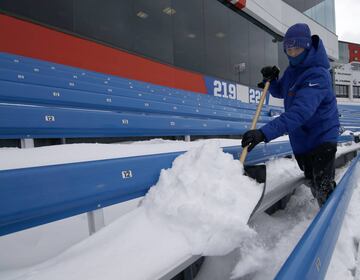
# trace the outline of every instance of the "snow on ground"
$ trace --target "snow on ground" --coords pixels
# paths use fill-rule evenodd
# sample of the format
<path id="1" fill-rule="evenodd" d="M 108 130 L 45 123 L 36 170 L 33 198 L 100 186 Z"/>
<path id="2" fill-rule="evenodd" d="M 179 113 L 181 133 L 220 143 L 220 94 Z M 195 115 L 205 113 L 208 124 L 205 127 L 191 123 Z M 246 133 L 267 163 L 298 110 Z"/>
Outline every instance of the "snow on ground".
<path id="1" fill-rule="evenodd" d="M 257 233 L 255 237 L 227 256 L 223 257 L 210 257 L 206 259 L 202 269 L 196 280 L 208 280 L 229 279 L 232 277 L 236 279 L 247 276 L 245 279 L 260 279 L 262 280 L 273 279 L 281 265 L 290 253 L 292 249 L 299 239 L 318 211 L 318 206 L 311 194 L 310 189 L 302 185 L 291 198 L 285 210 L 278 211 L 272 216 L 265 213 L 259 215 L 253 220 L 252 225 Z M 222 268 L 224 262 L 233 264 L 226 266 Z"/>
<path id="2" fill-rule="evenodd" d="M 318 211 L 318 207 L 308 188 L 304 186 L 298 188 L 285 210 L 277 212 L 272 216 L 261 214 L 252 222 L 251 229 L 245 224 L 259 193 L 259 185 L 242 175 L 242 166 L 220 150 L 218 146 L 231 146 L 240 145 L 240 141 L 223 139 L 191 142 L 156 140 L 133 144 L 77 144 L 28 149 L 0 149 L 0 170 L 15 168 L 129 156 L 154 153 L 191 150 L 175 160 L 172 168 L 162 172 L 159 182 L 149 193 L 140 207 L 115 221 L 96 234 L 82 241 L 63 252 L 38 265 L 27 268 L 8 266 L 16 269 L 6 270 L 6 266 L 0 266 L 0 279 L 155 279 L 162 268 L 172 266 L 193 254 L 202 253 L 209 255 L 227 254 L 221 257 L 208 257 L 197 279 L 222 279 L 239 278 L 245 275 L 245 279 L 272 279 Z M 354 193 L 334 255 L 329 271 L 334 270 L 329 279 L 354 279 L 355 268 L 360 262 L 355 256 L 360 237 L 360 186 Z M 276 170 L 271 170 L 281 179 L 282 168 L 279 164 Z M 339 147 L 338 152 L 354 149 L 353 145 Z M 59 235 L 65 238 L 64 229 L 57 228 Z M 16 242 L 24 245 L 27 240 L 21 239 Z M 31 255 L 42 254 L 36 250 L 32 250 Z M 7 246 L 4 251 L 8 252 L 12 249 Z M 56 235 L 53 242 L 60 238 Z M 360 182 L 360 170 L 357 174 Z"/>
<path id="3" fill-rule="evenodd" d="M 260 214 L 256 219 L 252 221 L 252 226 L 257 233 L 253 239 L 248 241 L 237 249 L 225 256 L 211 257 L 207 257 L 201 270 L 195 280 L 213 280 L 226 279 L 267 280 L 273 279 L 319 210 L 317 203 L 313 197 L 309 188 L 302 184 L 291 198 L 286 208 L 270 216 L 265 213 Z M 360 167 L 357 168 L 356 175 L 357 186 L 354 191 L 334 253 L 330 264 L 326 278 L 328 280 L 358 280 L 360 276 L 360 260 L 359 256 L 360 228 Z M 339 181 L 347 167 L 337 170 L 337 181 Z M 354 278 L 356 270 L 358 274 L 358 278 Z"/>

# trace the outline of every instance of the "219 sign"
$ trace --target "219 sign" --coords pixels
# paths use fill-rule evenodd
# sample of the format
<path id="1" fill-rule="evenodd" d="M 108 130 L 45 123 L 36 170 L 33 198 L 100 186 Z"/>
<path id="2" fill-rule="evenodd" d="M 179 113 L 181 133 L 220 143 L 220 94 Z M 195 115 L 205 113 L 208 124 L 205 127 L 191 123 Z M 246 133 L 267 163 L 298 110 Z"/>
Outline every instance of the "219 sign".
<path id="1" fill-rule="evenodd" d="M 227 98 L 236 100 L 237 95 L 236 91 L 236 87 L 234 84 L 223 82 L 218 80 L 214 80 L 214 84 L 213 82 L 214 88 L 214 96 L 219 97 Z"/>

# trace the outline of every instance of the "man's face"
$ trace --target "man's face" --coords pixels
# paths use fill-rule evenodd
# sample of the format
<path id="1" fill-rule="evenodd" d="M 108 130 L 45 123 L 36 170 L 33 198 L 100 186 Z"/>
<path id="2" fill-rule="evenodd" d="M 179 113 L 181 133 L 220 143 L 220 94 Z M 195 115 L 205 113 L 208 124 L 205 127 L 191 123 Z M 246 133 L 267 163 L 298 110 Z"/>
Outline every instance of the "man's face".
<path id="1" fill-rule="evenodd" d="M 304 48 L 293 47 L 295 48 L 290 48 L 286 49 L 286 52 L 288 56 L 292 57 L 296 57 L 301 54 L 304 50 Z"/>

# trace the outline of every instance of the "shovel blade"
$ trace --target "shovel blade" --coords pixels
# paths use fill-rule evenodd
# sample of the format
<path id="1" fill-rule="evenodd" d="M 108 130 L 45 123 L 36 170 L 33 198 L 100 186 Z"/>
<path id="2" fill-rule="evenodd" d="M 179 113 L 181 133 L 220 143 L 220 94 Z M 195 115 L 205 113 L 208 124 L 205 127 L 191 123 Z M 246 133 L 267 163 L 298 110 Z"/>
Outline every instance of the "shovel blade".
<path id="1" fill-rule="evenodd" d="M 266 181 L 266 165 L 262 164 L 263 165 L 245 165 L 244 167 L 245 175 L 256 180 L 259 183 L 265 183 Z"/>

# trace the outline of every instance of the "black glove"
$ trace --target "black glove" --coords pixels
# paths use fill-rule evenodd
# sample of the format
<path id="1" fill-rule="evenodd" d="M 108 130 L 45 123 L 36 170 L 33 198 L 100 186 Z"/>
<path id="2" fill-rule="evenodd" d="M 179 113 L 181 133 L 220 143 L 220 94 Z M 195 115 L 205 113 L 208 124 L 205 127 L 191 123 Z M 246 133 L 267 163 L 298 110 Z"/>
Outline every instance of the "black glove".
<path id="1" fill-rule="evenodd" d="M 258 87 L 264 89 L 266 80 L 267 81 L 270 81 L 274 79 L 278 79 L 279 73 L 280 73 L 280 69 L 276 66 L 266 66 L 261 69 L 261 72 L 263 76 L 263 81 L 257 84 Z"/>
<path id="2" fill-rule="evenodd" d="M 246 131 L 242 138 L 242 146 L 243 148 L 247 146 L 249 146 L 248 148 L 248 152 L 250 152 L 256 145 L 265 140 L 265 136 L 261 130 L 257 129 L 253 130 Z"/>
<path id="3" fill-rule="evenodd" d="M 259 88 L 264 89 L 265 87 L 265 83 L 263 80 L 261 83 L 260 81 L 257 85 Z"/>
<path id="4" fill-rule="evenodd" d="M 261 69 L 261 72 L 263 76 L 263 80 L 267 80 L 270 81 L 274 79 L 278 79 L 280 71 L 280 69 L 276 66 L 266 66 Z"/>

